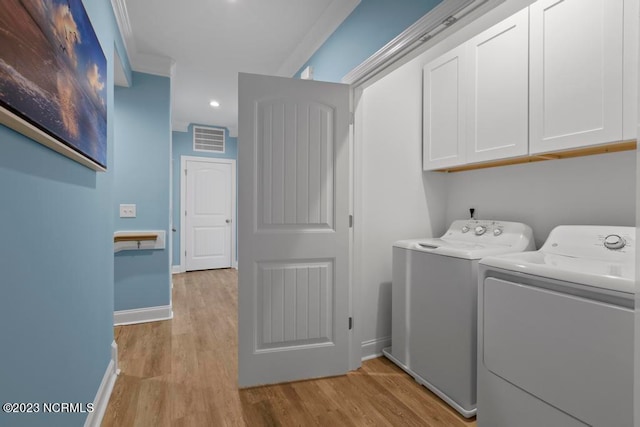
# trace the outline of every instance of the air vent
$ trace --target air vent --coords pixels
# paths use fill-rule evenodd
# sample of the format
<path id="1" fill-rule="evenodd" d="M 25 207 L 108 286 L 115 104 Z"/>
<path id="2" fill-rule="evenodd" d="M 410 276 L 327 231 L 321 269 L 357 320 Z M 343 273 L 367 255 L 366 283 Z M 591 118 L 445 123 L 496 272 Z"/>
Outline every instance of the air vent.
<path id="1" fill-rule="evenodd" d="M 220 153 L 225 153 L 225 134 L 224 129 L 194 126 L 193 131 L 194 138 L 193 143 L 193 151 L 202 151 Z"/>

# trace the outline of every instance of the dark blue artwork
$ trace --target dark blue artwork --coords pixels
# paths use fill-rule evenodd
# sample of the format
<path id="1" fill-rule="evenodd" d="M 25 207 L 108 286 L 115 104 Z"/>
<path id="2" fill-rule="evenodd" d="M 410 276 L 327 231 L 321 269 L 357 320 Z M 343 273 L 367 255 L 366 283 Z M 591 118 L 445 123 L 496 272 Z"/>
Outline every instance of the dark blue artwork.
<path id="1" fill-rule="evenodd" d="M 107 167 L 107 62 L 81 0 L 3 0 L 0 4 L 0 105 L 101 166 Z"/>

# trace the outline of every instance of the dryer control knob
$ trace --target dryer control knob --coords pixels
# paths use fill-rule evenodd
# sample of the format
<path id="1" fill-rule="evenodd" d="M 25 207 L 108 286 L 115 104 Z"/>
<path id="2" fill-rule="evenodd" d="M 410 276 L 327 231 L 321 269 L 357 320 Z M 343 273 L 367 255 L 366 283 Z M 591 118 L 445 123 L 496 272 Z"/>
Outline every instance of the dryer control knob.
<path id="1" fill-rule="evenodd" d="M 463 228 L 461 229 L 462 233 L 467 233 L 470 229 L 469 227 L 465 225 L 466 226 L 461 227 Z"/>
<path id="2" fill-rule="evenodd" d="M 604 241 L 604 246 L 609 249 L 621 249 L 625 247 L 626 243 L 624 239 L 620 236 L 618 235 L 613 234 L 606 236 L 606 237 Z"/>
<path id="3" fill-rule="evenodd" d="M 493 231 L 493 235 L 496 236 L 498 236 L 502 234 L 503 232 L 503 230 L 499 228 L 495 228 Z"/>
<path id="4" fill-rule="evenodd" d="M 486 231 L 486 226 L 478 225 L 480 226 L 476 226 L 474 230 L 475 231 L 475 235 L 479 235 L 477 236 L 483 235 Z"/>

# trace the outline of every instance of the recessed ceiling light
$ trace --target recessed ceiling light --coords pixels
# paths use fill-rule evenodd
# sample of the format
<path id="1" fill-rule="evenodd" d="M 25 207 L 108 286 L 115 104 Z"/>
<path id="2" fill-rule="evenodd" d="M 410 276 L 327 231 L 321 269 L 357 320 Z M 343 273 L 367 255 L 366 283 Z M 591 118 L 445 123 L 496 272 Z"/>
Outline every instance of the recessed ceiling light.
<path id="1" fill-rule="evenodd" d="M 220 106 L 220 103 L 218 101 L 214 100 L 213 100 L 208 104 L 212 107 L 216 108 Z"/>

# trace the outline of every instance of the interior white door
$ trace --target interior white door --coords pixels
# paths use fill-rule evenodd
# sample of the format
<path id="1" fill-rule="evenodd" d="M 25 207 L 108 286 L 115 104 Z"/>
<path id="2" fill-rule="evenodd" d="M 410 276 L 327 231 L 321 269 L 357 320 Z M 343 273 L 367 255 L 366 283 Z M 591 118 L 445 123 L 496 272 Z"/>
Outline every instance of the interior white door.
<path id="1" fill-rule="evenodd" d="M 300 80 L 240 73 L 239 78 L 239 134 L 238 138 L 239 196 L 238 204 L 239 224 L 239 383 L 240 387 L 343 374 L 348 370 L 349 344 L 349 179 L 350 157 L 348 140 L 349 122 L 349 86 L 340 84 Z"/>
<path id="2" fill-rule="evenodd" d="M 232 165 L 228 163 L 219 163 L 206 160 L 187 160 L 185 173 L 186 183 L 186 207 L 184 212 L 186 236 L 185 243 L 186 259 L 186 271 L 222 268 L 231 267 L 232 194 Z"/>

